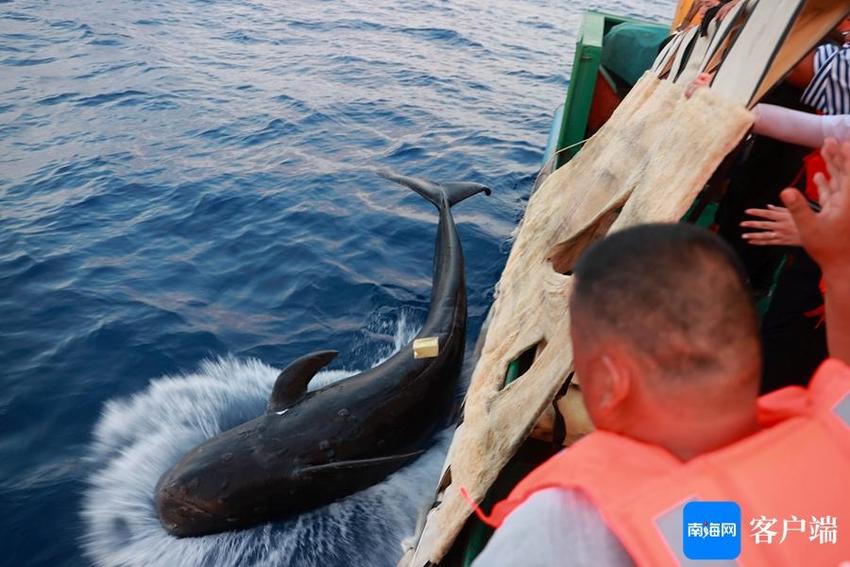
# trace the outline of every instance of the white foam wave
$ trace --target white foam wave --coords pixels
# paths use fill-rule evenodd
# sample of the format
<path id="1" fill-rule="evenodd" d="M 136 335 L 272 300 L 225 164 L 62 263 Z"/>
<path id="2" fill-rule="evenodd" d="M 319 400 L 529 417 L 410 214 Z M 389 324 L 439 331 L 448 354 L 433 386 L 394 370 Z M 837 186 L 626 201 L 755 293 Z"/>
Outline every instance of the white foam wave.
<path id="1" fill-rule="evenodd" d="M 240 360 L 232 357 L 203 362 L 197 373 L 153 380 L 147 389 L 131 397 L 108 402 L 95 429 L 92 450 L 93 469 L 84 497 L 82 515 L 86 529 L 83 544 L 86 555 L 99 566 L 151 566 L 394 565 L 401 554 L 400 541 L 413 532 L 417 514 L 432 494 L 448 444 L 449 434 L 443 433 L 427 453 L 380 484 L 345 499 L 293 519 L 246 530 L 190 539 L 176 539 L 161 528 L 153 507 L 153 490 L 160 476 L 194 445 L 218 433 L 262 413 L 278 370 L 255 360 Z M 393 350 L 382 355 L 383 360 L 412 339 L 416 331 L 402 314 L 395 329 Z M 317 387 L 345 378 L 355 371 L 324 371 L 310 385 Z"/>

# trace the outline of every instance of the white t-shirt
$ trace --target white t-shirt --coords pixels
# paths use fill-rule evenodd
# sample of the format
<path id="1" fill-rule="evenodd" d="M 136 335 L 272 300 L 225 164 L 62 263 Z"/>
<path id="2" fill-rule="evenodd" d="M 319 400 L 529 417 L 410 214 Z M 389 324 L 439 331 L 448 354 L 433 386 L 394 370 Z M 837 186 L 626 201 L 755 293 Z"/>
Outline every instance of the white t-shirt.
<path id="1" fill-rule="evenodd" d="M 581 491 L 553 488 L 537 492 L 509 515 L 474 562 L 472 567 L 539 567 L 568 565 L 572 567 L 632 567 L 634 563 L 619 541 L 608 528 L 596 509 Z"/>

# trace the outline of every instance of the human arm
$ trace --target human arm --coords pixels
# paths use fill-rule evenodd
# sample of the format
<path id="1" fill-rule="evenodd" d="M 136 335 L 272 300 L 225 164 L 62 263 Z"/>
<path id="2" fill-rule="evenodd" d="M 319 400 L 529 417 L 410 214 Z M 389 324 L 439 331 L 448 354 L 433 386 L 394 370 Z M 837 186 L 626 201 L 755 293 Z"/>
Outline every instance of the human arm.
<path id="1" fill-rule="evenodd" d="M 827 138 L 835 138 L 841 141 L 850 140 L 850 115 L 825 116 L 793 110 L 783 107 L 763 103 L 757 105 L 753 110 L 755 117 L 753 129 L 755 133 L 785 142 L 814 148 L 822 146 Z"/>
<path id="2" fill-rule="evenodd" d="M 753 131 L 757 134 L 785 142 L 814 148 L 822 145 L 824 140 L 822 121 L 823 117 L 813 114 L 793 110 L 783 107 L 767 104 L 758 104 L 753 110 L 755 117 Z"/>
<path id="3" fill-rule="evenodd" d="M 824 175 L 819 173 L 814 178 L 819 191 L 821 212 L 812 211 L 803 195 L 797 189 L 785 189 L 781 196 L 797 227 L 803 247 L 820 266 L 826 287 L 825 304 L 828 350 L 830 355 L 850 365 L 850 143 L 839 144 L 835 139 L 828 139 L 821 152 L 827 165 L 831 178 L 828 182 Z"/>
<path id="4" fill-rule="evenodd" d="M 595 567 L 602 565 L 609 567 L 621 567 L 632 566 L 633 562 L 620 543 L 607 527 L 593 505 L 582 493 L 572 490 L 548 489 L 536 493 L 510 514 L 475 561 L 472 567 L 513 567 L 519 565 L 526 567 L 560 566 L 564 564 L 565 558 L 569 558 L 569 565 L 576 567 Z"/>

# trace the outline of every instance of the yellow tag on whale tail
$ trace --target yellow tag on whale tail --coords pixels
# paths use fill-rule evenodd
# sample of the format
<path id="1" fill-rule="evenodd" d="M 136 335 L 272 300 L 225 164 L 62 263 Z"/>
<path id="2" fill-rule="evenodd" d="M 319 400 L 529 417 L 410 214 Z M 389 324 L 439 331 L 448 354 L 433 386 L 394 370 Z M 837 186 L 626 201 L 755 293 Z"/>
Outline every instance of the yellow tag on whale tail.
<path id="1" fill-rule="evenodd" d="M 413 343 L 414 359 L 426 358 L 433 358 L 438 356 L 439 352 L 439 341 L 438 337 L 427 337 L 423 338 L 415 339 Z"/>

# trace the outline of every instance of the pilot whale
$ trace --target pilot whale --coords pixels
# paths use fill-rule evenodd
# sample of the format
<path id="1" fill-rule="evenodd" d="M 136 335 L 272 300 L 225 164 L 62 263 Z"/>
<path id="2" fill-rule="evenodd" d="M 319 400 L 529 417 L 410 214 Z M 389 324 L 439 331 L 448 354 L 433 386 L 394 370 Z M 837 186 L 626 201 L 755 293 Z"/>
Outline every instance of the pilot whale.
<path id="1" fill-rule="evenodd" d="M 161 523 L 170 534 L 180 537 L 198 536 L 242 528 L 303 512 L 334 501 L 376 484 L 423 452 L 434 433 L 443 424 L 453 402 L 464 351 L 467 311 L 463 255 L 450 206 L 480 192 L 491 193 L 484 185 L 462 182 L 441 184 L 384 172 L 380 175 L 413 190 L 436 206 L 439 213 L 429 314 L 417 338 L 437 338 L 437 356 L 415 358 L 412 342 L 375 368 L 308 393 L 308 385 L 312 377 L 335 358 L 337 351 L 325 350 L 308 354 L 292 362 L 277 376 L 265 414 L 219 434 L 188 452 L 176 465 L 161 477 L 155 489 L 155 507 Z"/>

